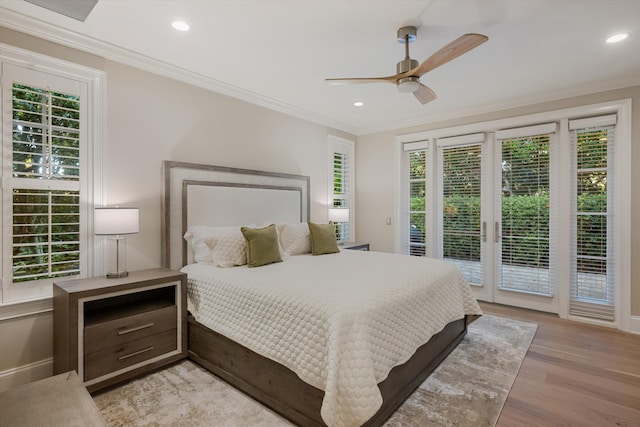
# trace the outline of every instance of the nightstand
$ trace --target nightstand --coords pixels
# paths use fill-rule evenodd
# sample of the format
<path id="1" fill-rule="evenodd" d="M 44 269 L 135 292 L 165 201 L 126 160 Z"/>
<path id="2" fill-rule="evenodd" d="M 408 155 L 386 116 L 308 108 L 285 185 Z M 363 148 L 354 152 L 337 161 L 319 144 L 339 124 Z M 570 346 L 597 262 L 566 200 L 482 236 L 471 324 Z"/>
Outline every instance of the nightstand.
<path id="1" fill-rule="evenodd" d="M 370 249 L 370 244 L 368 243 L 344 242 L 339 246 L 344 249 L 356 250 L 365 251 L 369 251 Z"/>
<path id="2" fill-rule="evenodd" d="M 75 370 L 87 389 L 92 392 L 131 378 L 186 357 L 187 351 L 186 316 L 186 274 L 163 268 L 130 272 L 127 277 L 119 278 L 98 277 L 54 283 L 54 374 Z"/>

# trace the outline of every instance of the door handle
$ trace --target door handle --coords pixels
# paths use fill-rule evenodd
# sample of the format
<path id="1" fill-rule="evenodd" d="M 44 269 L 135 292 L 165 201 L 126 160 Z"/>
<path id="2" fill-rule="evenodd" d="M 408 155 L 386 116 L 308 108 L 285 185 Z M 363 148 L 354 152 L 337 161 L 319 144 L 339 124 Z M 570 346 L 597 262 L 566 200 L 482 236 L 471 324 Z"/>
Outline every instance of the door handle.
<path id="1" fill-rule="evenodd" d="M 494 233 L 494 241 L 495 243 L 499 243 L 501 237 L 500 234 L 500 222 L 498 221 L 495 222 Z"/>
<path id="2" fill-rule="evenodd" d="M 482 242 L 486 242 L 487 240 L 487 224 L 486 222 L 482 222 Z"/>

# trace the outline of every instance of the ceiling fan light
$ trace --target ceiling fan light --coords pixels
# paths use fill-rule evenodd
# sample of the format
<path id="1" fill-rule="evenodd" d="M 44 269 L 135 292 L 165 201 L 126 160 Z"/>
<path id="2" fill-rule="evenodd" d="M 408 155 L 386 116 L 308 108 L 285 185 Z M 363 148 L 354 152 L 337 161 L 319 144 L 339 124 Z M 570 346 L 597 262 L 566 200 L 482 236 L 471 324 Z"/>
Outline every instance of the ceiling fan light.
<path id="1" fill-rule="evenodd" d="M 420 85 L 419 78 L 415 77 L 404 77 L 406 78 L 399 79 L 397 83 L 397 87 L 399 92 L 404 93 L 412 93 L 418 90 Z"/>
<path id="2" fill-rule="evenodd" d="M 171 26 L 176 30 L 178 31 L 185 32 L 189 30 L 190 26 L 187 22 L 179 20 L 175 20 L 171 22 Z"/>
<path id="3" fill-rule="evenodd" d="M 616 43 L 621 41 L 627 38 L 629 34 L 627 33 L 617 33 L 619 34 L 615 34 L 607 38 L 606 41 L 608 43 Z"/>

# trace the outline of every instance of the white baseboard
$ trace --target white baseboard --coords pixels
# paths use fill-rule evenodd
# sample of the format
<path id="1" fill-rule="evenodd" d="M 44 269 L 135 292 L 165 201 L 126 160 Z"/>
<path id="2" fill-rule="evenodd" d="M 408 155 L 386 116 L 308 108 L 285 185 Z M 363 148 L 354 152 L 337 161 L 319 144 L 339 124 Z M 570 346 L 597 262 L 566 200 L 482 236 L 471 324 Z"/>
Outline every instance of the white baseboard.
<path id="1" fill-rule="evenodd" d="M 0 372 L 0 392 L 8 390 L 23 384 L 26 384 L 38 380 L 49 377 L 53 375 L 53 357 L 39 361 Z"/>
<path id="2" fill-rule="evenodd" d="M 640 334 L 640 316 L 631 316 L 631 332 L 633 333 Z"/>

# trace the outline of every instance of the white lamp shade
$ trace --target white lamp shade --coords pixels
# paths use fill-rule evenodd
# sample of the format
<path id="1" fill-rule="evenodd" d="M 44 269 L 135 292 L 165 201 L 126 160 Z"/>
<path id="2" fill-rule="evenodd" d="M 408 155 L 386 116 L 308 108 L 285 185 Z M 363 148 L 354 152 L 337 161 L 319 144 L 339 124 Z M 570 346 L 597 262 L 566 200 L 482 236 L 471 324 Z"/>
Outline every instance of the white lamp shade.
<path id="1" fill-rule="evenodd" d="M 340 223 L 349 222 L 349 208 L 330 208 L 328 214 L 328 220 L 336 223 Z"/>
<path id="2" fill-rule="evenodd" d="M 96 208 L 94 214 L 94 231 L 96 235 L 120 235 L 135 234 L 139 232 L 139 208 Z"/>

